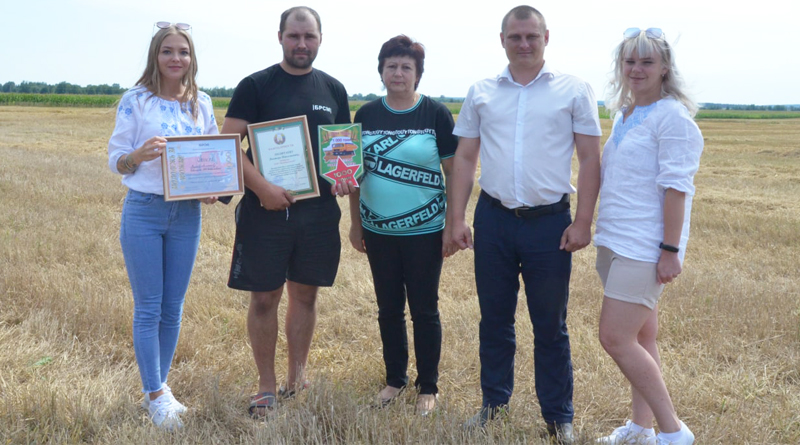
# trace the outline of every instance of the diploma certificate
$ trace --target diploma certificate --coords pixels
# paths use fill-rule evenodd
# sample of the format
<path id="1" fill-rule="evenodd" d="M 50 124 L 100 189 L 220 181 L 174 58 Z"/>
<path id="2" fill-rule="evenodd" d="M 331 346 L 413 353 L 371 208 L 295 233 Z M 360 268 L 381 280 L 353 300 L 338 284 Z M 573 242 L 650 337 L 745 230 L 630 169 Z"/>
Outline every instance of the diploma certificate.
<path id="1" fill-rule="evenodd" d="M 265 179 L 271 183 L 287 190 L 297 199 L 319 197 L 319 189 L 306 116 L 299 116 L 290 118 L 248 125 L 248 135 L 252 150 L 253 163 Z"/>
<path id="2" fill-rule="evenodd" d="M 164 200 L 168 201 L 237 195 L 244 194 L 244 186 L 242 164 L 242 155 L 240 147 L 240 136 L 233 134 L 223 135 L 179 136 L 167 138 L 166 149 L 162 156 L 162 174 L 164 186 Z"/>

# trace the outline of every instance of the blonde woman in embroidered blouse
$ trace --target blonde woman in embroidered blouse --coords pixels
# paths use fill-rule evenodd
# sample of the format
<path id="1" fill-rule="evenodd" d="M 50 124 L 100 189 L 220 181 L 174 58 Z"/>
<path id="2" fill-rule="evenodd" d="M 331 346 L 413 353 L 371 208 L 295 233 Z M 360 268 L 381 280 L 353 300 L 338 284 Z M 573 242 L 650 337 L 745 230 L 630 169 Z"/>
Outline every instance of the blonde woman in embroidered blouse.
<path id="1" fill-rule="evenodd" d="M 121 219 L 120 242 L 133 294 L 133 344 L 145 395 L 143 405 L 155 425 L 170 430 L 182 427 L 180 415 L 187 408 L 176 400 L 166 382 L 178 340 L 184 300 L 199 243 L 201 216 L 198 200 L 164 202 L 160 156 L 165 148 L 167 136 L 218 134 L 210 96 L 198 91 L 195 82 L 197 63 L 188 24 L 157 22 L 158 30 L 152 38 L 145 70 L 135 87 L 124 94 L 118 106 L 116 124 L 108 145 L 108 164 L 111 171 L 122 175 L 122 183 L 129 188 L 123 207 Z M 209 204 L 216 202 L 216 197 L 202 200 Z"/>
<path id="2" fill-rule="evenodd" d="M 676 279 L 681 272 L 688 237 L 692 200 L 695 190 L 693 183 L 703 146 L 702 136 L 692 117 L 697 107 L 685 94 L 682 79 L 674 63 L 673 52 L 660 29 L 630 28 L 624 34 L 624 39 L 616 49 L 614 77 L 610 84 L 611 94 L 606 106 L 615 114 L 614 127 L 603 151 L 599 212 L 596 226 L 597 268 L 604 286 L 604 299 L 600 319 L 600 342 L 632 385 L 632 419 L 608 436 L 600 439 L 600 443 L 692 444 L 695 436 L 678 417 L 660 372 L 660 359 L 656 343 L 657 328 L 657 301 L 665 285 Z M 653 426 L 654 416 L 661 432 L 656 436 Z"/>

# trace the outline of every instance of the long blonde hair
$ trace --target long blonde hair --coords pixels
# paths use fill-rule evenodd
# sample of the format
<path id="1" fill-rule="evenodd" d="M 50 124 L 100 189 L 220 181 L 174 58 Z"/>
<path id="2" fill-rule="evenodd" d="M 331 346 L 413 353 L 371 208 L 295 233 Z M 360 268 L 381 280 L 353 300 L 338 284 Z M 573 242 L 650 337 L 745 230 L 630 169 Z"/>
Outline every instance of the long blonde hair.
<path id="1" fill-rule="evenodd" d="M 693 117 L 699 108 L 696 103 L 687 95 L 685 83 L 675 64 L 674 55 L 671 47 L 664 37 L 654 38 L 648 37 L 644 30 L 636 37 L 623 40 L 615 49 L 613 53 L 615 58 L 612 76 L 607 89 L 609 93 L 605 102 L 605 106 L 612 116 L 623 107 L 630 106 L 633 102 L 631 91 L 625 84 L 623 72 L 625 59 L 630 58 L 635 51 L 641 58 L 654 57 L 653 54 L 658 54 L 667 71 L 662 80 L 661 91 L 661 97 L 672 97 L 684 105 Z"/>
<path id="2" fill-rule="evenodd" d="M 191 115 L 196 122 L 199 110 L 197 102 L 198 89 L 196 83 L 196 76 L 198 68 L 194 45 L 191 36 L 187 31 L 178 28 L 173 24 L 168 27 L 161 29 L 152 37 L 148 53 L 147 65 L 140 79 L 136 82 L 136 86 L 140 85 L 146 88 L 155 95 L 162 95 L 161 75 L 158 65 L 158 57 L 162 43 L 167 36 L 172 35 L 179 35 L 185 38 L 188 43 L 191 59 L 189 68 L 181 81 L 185 88 L 184 93 L 179 99 L 182 105 Z"/>

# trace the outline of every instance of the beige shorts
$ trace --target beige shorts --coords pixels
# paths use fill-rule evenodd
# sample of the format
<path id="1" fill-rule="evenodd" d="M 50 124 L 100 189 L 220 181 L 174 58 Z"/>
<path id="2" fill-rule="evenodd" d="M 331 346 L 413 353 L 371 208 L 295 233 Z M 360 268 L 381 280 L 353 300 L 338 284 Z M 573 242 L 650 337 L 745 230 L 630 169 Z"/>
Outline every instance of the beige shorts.
<path id="1" fill-rule="evenodd" d="M 596 269 L 603 283 L 605 296 L 616 300 L 643 305 L 651 309 L 655 308 L 657 302 L 665 286 L 657 282 L 657 263 L 640 261 L 621 256 L 606 247 L 598 246 L 597 250 Z"/>

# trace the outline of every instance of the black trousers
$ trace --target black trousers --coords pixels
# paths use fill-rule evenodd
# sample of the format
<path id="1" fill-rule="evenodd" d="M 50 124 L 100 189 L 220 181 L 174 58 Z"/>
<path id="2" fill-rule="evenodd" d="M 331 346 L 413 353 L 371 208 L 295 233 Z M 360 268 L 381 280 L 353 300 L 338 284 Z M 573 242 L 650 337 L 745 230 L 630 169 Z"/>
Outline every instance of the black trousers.
<path id="1" fill-rule="evenodd" d="M 422 394 L 438 394 L 438 365 L 440 360 L 442 336 L 438 304 L 438 292 L 442 263 L 442 231 L 423 235 L 395 236 L 377 234 L 364 229 L 364 238 L 374 283 L 378 306 L 378 319 L 383 347 L 383 355 L 386 368 L 386 381 L 388 385 L 399 388 L 408 385 L 408 342 L 405 319 L 405 307 L 407 299 L 413 325 L 414 345 L 418 375 L 414 384 Z"/>

